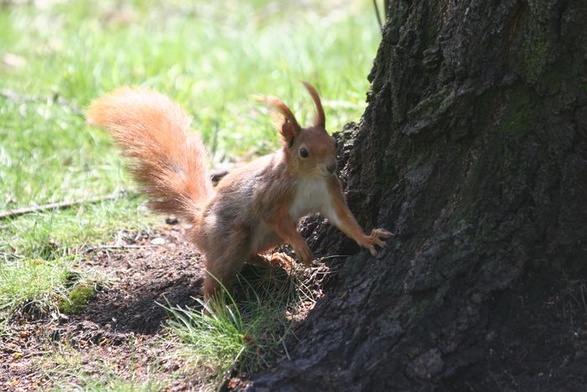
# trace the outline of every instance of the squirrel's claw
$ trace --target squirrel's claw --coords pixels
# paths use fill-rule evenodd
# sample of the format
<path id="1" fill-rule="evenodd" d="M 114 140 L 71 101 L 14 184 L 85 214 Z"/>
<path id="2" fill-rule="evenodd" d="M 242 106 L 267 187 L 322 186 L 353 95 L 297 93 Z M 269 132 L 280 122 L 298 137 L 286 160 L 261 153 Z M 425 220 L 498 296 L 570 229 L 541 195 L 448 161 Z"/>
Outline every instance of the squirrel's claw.
<path id="1" fill-rule="evenodd" d="M 367 238 L 365 246 L 370 252 L 373 256 L 377 256 L 377 251 L 375 246 L 382 248 L 386 248 L 386 243 L 382 240 L 393 236 L 393 234 L 384 229 L 373 229 L 370 234 Z"/>

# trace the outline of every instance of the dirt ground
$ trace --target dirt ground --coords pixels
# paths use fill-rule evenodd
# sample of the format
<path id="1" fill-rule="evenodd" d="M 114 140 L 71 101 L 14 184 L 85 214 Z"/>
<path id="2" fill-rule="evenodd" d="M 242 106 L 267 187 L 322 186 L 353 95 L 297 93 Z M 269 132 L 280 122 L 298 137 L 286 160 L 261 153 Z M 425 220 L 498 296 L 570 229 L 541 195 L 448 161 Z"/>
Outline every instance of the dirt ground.
<path id="1" fill-rule="evenodd" d="M 50 389 L 56 380 L 62 385 L 78 386 L 74 377 L 70 379 L 58 370 L 74 363 L 75 374 L 95 375 L 102 373 L 107 378 L 109 374 L 132 374 L 132 381 L 139 385 L 149 379 L 163 379 L 169 391 L 199 390 L 203 385 L 200 379 L 185 374 L 180 378 L 173 376 L 182 364 L 180 359 L 170 357 L 169 339 L 160 339 L 166 331 L 162 328 L 168 312 L 159 304 L 199 306 L 194 297 L 200 297 L 203 278 L 202 266 L 193 247 L 184 240 L 181 225 L 168 225 L 160 231 L 132 233 L 122 232 L 109 244 L 84 250 L 88 257 L 85 268 L 92 268 L 108 276 L 109 283 L 102 287 L 81 313 L 69 316 L 55 315 L 39 319 L 21 318 L 12 324 L 10 335 L 0 337 L 0 390 L 26 391 Z"/>
<path id="2" fill-rule="evenodd" d="M 80 375 L 105 380 L 123 376 L 137 387 L 150 380 L 156 381 L 151 390 L 176 391 L 192 391 L 209 390 L 209 385 L 195 374 L 183 371 L 185 361 L 174 354 L 174 340 L 167 335 L 164 327 L 167 314 L 163 304 L 198 307 L 203 279 L 202 265 L 193 246 L 186 242 L 181 225 L 166 225 L 159 230 L 138 233 L 122 232 L 107 245 L 84 249 L 87 259 L 84 266 L 105 274 L 109 277 L 108 282 L 79 314 L 67 316 L 22 317 L 12 323 L 10 333 L 0 337 L 0 391 L 15 391 L 53 390 L 55 385 L 71 390 L 82 390 Z M 489 335 L 484 345 L 492 355 L 475 365 L 464 368 L 460 377 L 449 377 L 439 384 L 438 390 L 510 390 L 515 391 L 538 390 L 582 390 L 587 344 L 587 290 L 584 281 L 569 281 L 555 287 L 539 287 L 520 285 L 519 292 L 496 301 L 490 314 L 486 315 L 489 324 L 495 324 L 495 339 Z M 245 387 L 249 381 L 232 378 L 224 389 L 239 389 Z M 546 373 L 533 374 L 534 369 L 552 369 Z M 337 279 L 333 279 L 325 286 L 329 286 Z M 512 297 L 520 300 L 511 302 Z"/>

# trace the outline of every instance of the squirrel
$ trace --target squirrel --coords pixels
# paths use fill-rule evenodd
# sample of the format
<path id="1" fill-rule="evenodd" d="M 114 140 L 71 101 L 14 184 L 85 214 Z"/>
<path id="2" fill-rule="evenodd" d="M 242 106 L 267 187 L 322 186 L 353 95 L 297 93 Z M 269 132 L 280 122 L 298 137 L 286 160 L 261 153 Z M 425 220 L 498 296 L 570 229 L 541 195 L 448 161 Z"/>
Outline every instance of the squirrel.
<path id="1" fill-rule="evenodd" d="M 315 104 L 316 114 L 313 124 L 306 128 L 302 128 L 287 105 L 273 95 L 256 97 L 275 109 L 283 116 L 278 128 L 282 141 L 281 148 L 275 153 L 261 157 L 227 174 L 214 188 L 206 166 L 206 150 L 201 138 L 190 130 L 191 118 L 180 106 L 161 93 L 141 88 L 122 87 L 93 101 L 87 111 L 88 124 L 106 128 L 112 135 L 124 156 L 131 160 L 130 171 L 149 200 L 149 207 L 156 212 L 182 217 L 192 224 L 187 236 L 205 258 L 206 274 L 203 287 L 204 297 L 208 299 L 217 294 L 221 286 L 228 286 L 245 263 L 258 263 L 263 254 L 283 243 L 291 245 L 298 258 L 306 265 L 310 264 L 313 257 L 312 251 L 297 229 L 297 222 L 306 215 L 319 213 L 373 255 L 377 255 L 376 246 L 385 248 L 384 240 L 393 234 L 381 228 L 373 229 L 370 234 L 365 234 L 346 204 L 341 185 L 336 173 L 336 141 L 325 130 L 325 116 L 319 95 L 312 85 L 303 81 Z"/>

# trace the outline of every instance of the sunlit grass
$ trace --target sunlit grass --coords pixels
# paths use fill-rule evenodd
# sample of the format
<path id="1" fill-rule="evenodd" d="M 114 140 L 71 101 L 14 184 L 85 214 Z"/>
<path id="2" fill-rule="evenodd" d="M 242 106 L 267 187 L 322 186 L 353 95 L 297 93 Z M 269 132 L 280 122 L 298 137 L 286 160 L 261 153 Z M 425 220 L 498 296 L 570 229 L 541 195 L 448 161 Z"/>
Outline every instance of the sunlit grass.
<path id="1" fill-rule="evenodd" d="M 26 306 L 32 307 L 34 311 L 46 312 L 57 311 L 58 297 L 64 297 L 64 286 L 68 275 L 73 263 L 64 260 L 58 263 L 41 260 L 27 260 L 22 262 L 0 263 L 0 312 L 6 320 L 14 310 Z"/>
<path id="2" fill-rule="evenodd" d="M 123 225 L 129 229 L 146 229 L 154 220 L 152 215 L 145 215 L 145 209 L 140 206 L 140 199 L 128 196 L 120 200 L 103 202 L 78 206 L 67 209 L 42 213 L 29 214 L 8 222 L 2 230 L 2 237 L 6 240 L 0 244 L 0 256 L 6 260 L 33 258 L 54 259 L 71 256 L 80 250 L 82 246 L 92 244 L 97 240 L 106 241 Z"/>
<path id="3" fill-rule="evenodd" d="M 0 263 L 0 334 L 4 333 L 7 323 L 17 316 L 23 317 L 27 319 L 37 319 L 41 317 L 50 317 L 57 320 L 61 312 L 68 313 L 75 313 L 93 296 L 96 286 L 104 283 L 105 279 L 102 275 L 86 270 L 82 271 L 76 268 L 78 260 L 72 257 L 62 257 L 54 259 L 33 259 L 6 261 Z M 81 294 L 83 288 L 83 298 Z"/>
<path id="4" fill-rule="evenodd" d="M 244 153 L 266 152 L 274 146 L 277 138 L 265 116 L 260 117 L 250 96 L 257 93 L 278 95 L 296 108 L 303 108 L 302 118 L 311 113 L 311 105 L 298 81 L 305 78 L 315 84 L 323 96 L 331 130 L 336 130 L 361 115 L 368 86 L 366 79 L 378 40 L 377 29 L 372 10 L 341 3 L 327 2 L 321 6 L 303 7 L 285 2 L 217 2 L 212 5 L 205 2 L 188 3 L 182 2 L 140 2 L 124 3 L 79 1 L 60 3 L 31 17 L 27 6 L 9 9 L 11 16 L 7 35 L 13 43 L 10 52 L 24 59 L 26 65 L 3 72 L 5 86 L 26 95 L 49 97 L 56 95 L 81 108 L 98 95 L 121 85 L 139 84 L 163 91 L 183 104 L 194 116 L 194 128 L 202 132 L 209 143 L 216 139 L 215 152 L 222 159 Z M 18 31 L 29 31 L 23 38 Z"/>
<path id="5" fill-rule="evenodd" d="M 309 274 L 295 274 L 289 275 L 284 272 L 276 275 L 275 270 L 268 267 L 260 269 L 258 274 L 239 281 L 239 295 L 238 300 L 223 288 L 222 294 L 206 303 L 201 300 L 202 309 L 166 306 L 171 315 L 167 328 L 179 340 L 176 351 L 171 355 L 178 355 L 186 361 L 184 372 L 194 372 L 217 389 L 232 374 L 251 373 L 269 365 L 281 357 L 287 357 L 286 340 L 293 335 L 293 329 L 297 322 L 297 315 L 304 312 L 314 305 L 316 299 L 308 286 Z"/>

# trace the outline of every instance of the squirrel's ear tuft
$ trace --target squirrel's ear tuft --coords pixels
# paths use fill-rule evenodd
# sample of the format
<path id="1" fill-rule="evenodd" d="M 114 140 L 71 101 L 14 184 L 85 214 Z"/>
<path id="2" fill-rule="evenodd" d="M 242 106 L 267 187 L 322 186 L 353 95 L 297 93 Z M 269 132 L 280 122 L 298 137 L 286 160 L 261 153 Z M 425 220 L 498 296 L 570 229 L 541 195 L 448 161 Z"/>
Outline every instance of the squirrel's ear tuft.
<path id="1" fill-rule="evenodd" d="M 303 81 L 303 84 L 310 94 L 315 104 L 316 110 L 316 116 L 314 120 L 314 126 L 326 129 L 325 128 L 325 115 L 318 92 L 316 90 L 310 83 Z"/>

